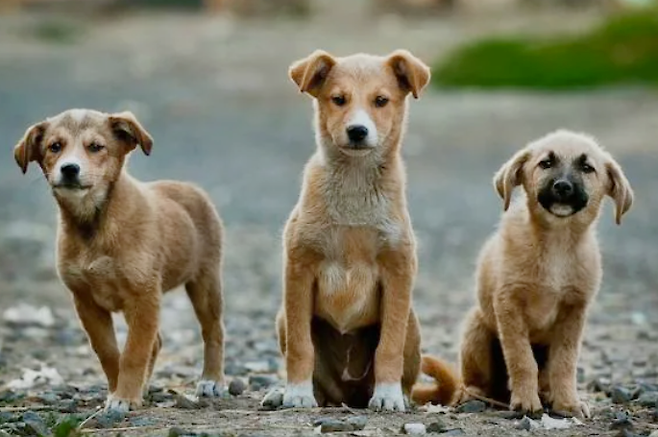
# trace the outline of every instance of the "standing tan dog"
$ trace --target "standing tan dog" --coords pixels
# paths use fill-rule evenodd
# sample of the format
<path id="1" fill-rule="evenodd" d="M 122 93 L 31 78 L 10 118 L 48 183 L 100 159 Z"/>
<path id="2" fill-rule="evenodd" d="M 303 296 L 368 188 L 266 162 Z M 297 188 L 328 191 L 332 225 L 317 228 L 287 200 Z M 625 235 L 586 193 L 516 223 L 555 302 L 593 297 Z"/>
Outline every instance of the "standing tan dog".
<path id="1" fill-rule="evenodd" d="M 431 357 L 423 357 L 423 371 L 438 378 L 438 387 L 417 387 L 413 398 L 419 402 L 432 401 L 451 403 L 471 397 L 487 396 L 508 403 L 512 409 L 535 413 L 542 410 L 541 396 L 555 411 L 582 417 L 589 417 L 589 407 L 577 397 L 576 369 L 588 307 L 598 292 L 602 276 L 601 259 L 595 228 L 604 196 L 609 195 L 615 202 L 617 225 L 633 203 L 633 192 L 619 165 L 589 136 L 558 130 L 530 144 L 515 155 L 496 174 L 494 184 L 507 212 L 503 217 L 498 231 L 487 241 L 480 255 L 477 274 L 478 304 L 467 316 L 461 349 L 461 383 L 444 363 Z M 510 204 L 513 188 L 522 184 L 526 195 L 524 200 Z M 459 385 L 465 390 L 459 396 Z"/>
<path id="2" fill-rule="evenodd" d="M 416 246 L 405 198 L 405 173 L 400 151 L 407 115 L 407 95 L 418 97 L 430 78 L 429 68 L 408 52 L 400 50 L 384 57 L 359 54 L 339 59 L 319 50 L 292 65 L 288 74 L 300 90 L 314 98 L 317 151 L 306 165 L 300 198 L 286 225 L 284 233 L 284 301 L 277 319 L 280 346 L 286 360 L 287 379 L 283 401 L 285 407 L 308 407 L 346 403 L 358 407 L 402 411 L 419 369 L 419 328 L 411 303 L 412 288 L 416 272 Z"/>
<path id="3" fill-rule="evenodd" d="M 221 264 L 222 225 L 215 209 L 205 193 L 192 185 L 173 181 L 142 183 L 129 176 L 124 167 L 128 154 L 138 145 L 149 156 L 153 140 L 131 113 L 106 114 L 90 110 L 70 110 L 31 126 L 14 150 L 15 159 L 25 174 L 30 161 L 38 162 L 51 188 L 59 208 L 57 255 L 59 275 L 71 292 L 77 313 L 108 379 L 109 393 L 105 408 L 126 411 L 141 404 L 142 392 L 151 374 L 162 343 L 158 333 L 160 304 L 163 293 L 184 284 L 202 328 L 205 346 L 203 375 L 196 392 L 201 396 L 218 396 L 224 387 Z M 119 311 L 124 313 L 129 329 L 125 350 L 120 354 L 110 313 Z"/>

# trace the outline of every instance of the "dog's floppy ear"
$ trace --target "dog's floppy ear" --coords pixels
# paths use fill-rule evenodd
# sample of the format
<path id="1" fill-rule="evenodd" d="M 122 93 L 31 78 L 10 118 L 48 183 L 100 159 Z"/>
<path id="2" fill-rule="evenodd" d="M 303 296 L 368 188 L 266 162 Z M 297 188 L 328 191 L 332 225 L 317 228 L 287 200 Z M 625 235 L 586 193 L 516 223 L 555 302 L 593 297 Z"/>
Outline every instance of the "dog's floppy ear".
<path id="1" fill-rule="evenodd" d="M 531 153 L 528 149 L 523 149 L 515 154 L 512 158 L 501 167 L 495 175 L 493 182 L 497 192 L 504 202 L 504 211 L 508 210 L 510 204 L 512 193 L 514 188 L 522 183 L 523 174 L 522 170 L 524 165 L 530 157 Z"/>
<path id="2" fill-rule="evenodd" d="M 305 58 L 297 61 L 292 64 L 289 69 L 289 75 L 292 80 L 298 87 L 301 93 L 305 92 L 314 97 L 317 97 L 318 93 L 331 69 L 337 63 L 333 56 L 326 52 L 321 50 L 315 50 L 312 54 Z"/>
<path id="3" fill-rule="evenodd" d="M 120 113 L 110 114 L 108 118 L 110 126 L 116 137 L 128 145 L 128 152 L 134 149 L 139 144 L 145 155 L 150 155 L 153 144 L 153 139 L 137 120 L 133 113 L 129 111 L 125 111 Z"/>
<path id="4" fill-rule="evenodd" d="M 45 130 L 48 122 L 44 121 L 28 127 L 23 137 L 14 148 L 14 157 L 17 164 L 25 175 L 29 162 L 38 161 L 41 156 L 41 144 Z"/>
<path id="5" fill-rule="evenodd" d="M 406 50 L 397 50 L 389 55 L 387 63 L 392 69 L 398 81 L 400 87 L 405 91 L 412 94 L 414 98 L 418 99 L 422 91 L 429 82 L 431 75 L 429 67 L 419 59 Z"/>
<path id="6" fill-rule="evenodd" d="M 618 164 L 610 155 L 605 165 L 608 178 L 608 187 L 607 194 L 615 201 L 615 221 L 618 226 L 621 222 L 621 218 L 632 206 L 634 198 L 634 194 L 629 182 Z"/>

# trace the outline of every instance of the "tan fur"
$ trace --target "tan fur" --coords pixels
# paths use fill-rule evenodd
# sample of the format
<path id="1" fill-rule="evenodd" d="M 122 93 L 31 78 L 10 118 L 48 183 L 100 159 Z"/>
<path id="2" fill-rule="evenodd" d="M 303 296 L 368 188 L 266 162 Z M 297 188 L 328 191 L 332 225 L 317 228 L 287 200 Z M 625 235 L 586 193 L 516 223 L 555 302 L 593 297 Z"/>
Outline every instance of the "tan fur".
<path id="1" fill-rule="evenodd" d="M 284 233 L 284 300 L 277 322 L 281 348 L 286 360 L 288 385 L 313 381 L 316 400 L 322 404 L 350 404 L 365 407 L 377 384 L 403 384 L 403 391 L 407 396 L 418 374 L 420 337 L 417 320 L 411 306 L 411 293 L 416 272 L 416 246 L 405 199 L 405 175 L 400 149 L 407 113 L 407 94 L 418 96 L 429 80 L 429 68 L 406 51 L 398 51 L 385 58 L 361 54 L 337 59 L 326 52 L 318 51 L 291 66 L 290 76 L 300 89 L 314 97 L 317 151 L 305 167 L 301 196 L 286 225 Z M 376 127 L 378 144 L 370 151 L 348 150 L 345 129 L 355 111 L 365 111 Z M 373 102 L 379 95 L 389 99 L 387 106 L 377 107 Z M 334 104 L 331 97 L 344 96 L 346 103 L 341 106 Z M 385 402 L 378 407 L 395 409 Z"/>
<path id="2" fill-rule="evenodd" d="M 566 131 L 557 131 L 532 143 L 517 153 L 495 176 L 494 183 L 507 211 L 502 218 L 499 229 L 486 243 L 480 255 L 477 273 L 478 303 L 466 319 L 461 348 L 461 375 L 464 391 L 463 400 L 473 395 L 490 397 L 510 403 L 511 408 L 533 413 L 542 409 L 540 393 L 554 410 L 579 416 L 589 416 L 588 406 L 579 400 L 576 387 L 576 368 L 588 308 L 599 289 L 602 275 L 601 260 L 595 229 L 604 196 L 611 196 L 616 205 L 615 221 L 619 224 L 622 216 L 633 204 L 633 192 L 619 165 L 591 137 Z M 585 154 L 594 172 L 581 175 L 584 188 L 590 200 L 584 209 L 568 217 L 557 217 L 548 212 L 538 201 L 539 190 L 546 180 L 547 172 L 538 165 L 552 151 L 558 159 L 569 162 Z M 524 199 L 511 203 L 512 189 L 521 184 L 525 192 Z"/>
<path id="3" fill-rule="evenodd" d="M 51 186 L 60 211 L 57 238 L 57 266 L 60 277 L 71 292 L 77 313 L 106 374 L 113 403 L 136 406 L 141 404 L 142 391 L 151 374 L 161 343 L 158 333 L 160 304 L 162 293 L 184 284 L 202 328 L 205 345 L 203 378 L 223 386 L 223 336 L 221 280 L 220 276 L 222 228 L 218 215 L 207 195 L 200 189 L 187 183 L 168 181 L 142 183 L 129 176 L 124 168 L 127 153 L 139 145 L 147 155 L 153 146 L 151 137 L 130 113 L 106 114 L 89 110 L 74 110 L 63 113 L 30 127 L 15 149 L 16 161 L 25 172 L 30 161 L 38 163 Z M 84 190 L 57 187 L 57 162 L 74 157 L 81 166 L 80 183 L 90 188 Z M 129 329 L 124 352 L 119 353 L 110 312 L 124 312 Z M 105 147 L 95 153 L 89 146 L 94 142 Z M 62 146 L 56 153 L 49 149 L 56 142 Z"/>

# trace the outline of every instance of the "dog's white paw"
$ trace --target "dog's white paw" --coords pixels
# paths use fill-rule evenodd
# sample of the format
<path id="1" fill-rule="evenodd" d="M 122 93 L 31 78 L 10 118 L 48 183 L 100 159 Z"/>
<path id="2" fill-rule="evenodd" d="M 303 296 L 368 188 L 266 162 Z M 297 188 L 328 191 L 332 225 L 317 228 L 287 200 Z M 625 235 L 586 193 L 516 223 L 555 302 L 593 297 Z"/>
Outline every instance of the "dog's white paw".
<path id="1" fill-rule="evenodd" d="M 313 394 L 313 386 L 311 381 L 307 381 L 299 384 L 287 384 L 285 390 L 283 397 L 283 406 L 287 408 L 311 408 L 319 406 Z"/>
<path id="2" fill-rule="evenodd" d="M 138 408 L 142 403 L 137 401 L 133 401 L 126 399 L 119 398 L 111 394 L 107 397 L 104 409 L 106 411 L 116 411 L 122 413 L 126 413 L 130 411 Z"/>
<path id="3" fill-rule="evenodd" d="M 228 397 L 228 391 L 226 387 L 223 382 L 219 381 L 201 379 L 197 384 L 196 391 L 196 397 L 221 397 L 223 398 Z"/>
<path id="4" fill-rule="evenodd" d="M 369 402 L 369 408 L 376 411 L 391 411 L 404 412 L 406 409 L 405 404 L 405 400 L 400 383 L 384 383 L 380 384 L 376 384 L 373 395 Z"/>

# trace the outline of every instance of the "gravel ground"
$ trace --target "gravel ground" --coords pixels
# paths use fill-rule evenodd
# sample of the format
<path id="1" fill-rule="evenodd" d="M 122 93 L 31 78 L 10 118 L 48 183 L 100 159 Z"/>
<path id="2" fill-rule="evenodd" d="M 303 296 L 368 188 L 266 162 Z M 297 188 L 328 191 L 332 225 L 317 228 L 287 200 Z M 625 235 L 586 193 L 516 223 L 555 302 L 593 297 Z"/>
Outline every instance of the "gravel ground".
<path id="1" fill-rule="evenodd" d="M 655 399 L 658 395 L 658 243 L 658 203 L 650 193 L 658 181 L 655 137 L 658 132 L 658 95 L 653 91 L 629 89 L 569 94 L 482 93 L 474 91 L 430 92 L 412 104 L 410 125 L 404 152 L 409 174 L 409 203 L 419 241 L 420 270 L 414 300 L 422 324 L 425 350 L 455 360 L 460 321 L 473 300 L 473 266 L 478 249 L 499 218 L 502 207 L 491 186 L 491 176 L 512 153 L 527 142 L 560 126 L 591 132 L 618 157 L 636 191 L 637 203 L 620 228 L 614 225 L 609 204 L 600 223 L 606 277 L 587 328 L 579 378 L 582 397 L 591 402 L 594 418 L 562 430 L 547 430 L 546 423 L 519 421 L 498 410 L 470 413 L 426 407 L 407 414 L 380 414 L 344 409 L 308 411 L 259 411 L 258 403 L 267 390 L 283 381 L 272 322 L 280 299 L 280 232 L 285 219 L 297 198 L 302 166 L 314 149 L 309 100 L 297 93 L 286 77 L 287 64 L 320 46 L 341 55 L 360 50 L 384 53 L 403 46 L 427 59 L 434 59 L 455 43 L 485 32 L 519 31 L 542 32 L 555 28 L 578 29 L 596 19 L 582 14 L 533 17 L 444 18 L 440 21 L 405 22 L 383 17 L 377 21 L 359 14 L 326 14 L 309 22 L 242 22 L 190 15 L 126 16 L 103 22 L 81 21 L 73 26 L 79 39 L 71 43 L 46 42 L 27 36 L 44 17 L 0 17 L 0 129 L 6 151 L 0 161 L 0 391 L 0 432 L 34 436 L 68 417 L 83 419 L 91 415 L 105 398 L 104 377 L 72 312 L 67 293 L 54 275 L 54 205 L 38 171 L 33 168 L 22 178 L 10 150 L 29 124 L 69 107 L 92 107 L 104 110 L 132 109 L 157 140 L 151 158 L 135 153 L 129 166 L 140 179 L 173 178 L 195 181 L 210 191 L 227 226 L 225 281 L 227 340 L 227 373 L 238 396 L 203 405 L 188 398 L 201 367 L 201 342 L 193 313 L 184 293 L 169 294 L 163 309 L 164 348 L 156 368 L 147 408 L 124 417 L 99 416 L 85 423 L 85 433 L 126 436 L 196 434 L 287 436 L 313 434 L 319 419 L 351 418 L 366 428 L 350 435 L 396 435 L 405 423 L 423 423 L 446 435 L 627 435 L 649 435 L 658 429 Z M 125 340 L 125 325 L 118 321 L 119 339 Z"/>

